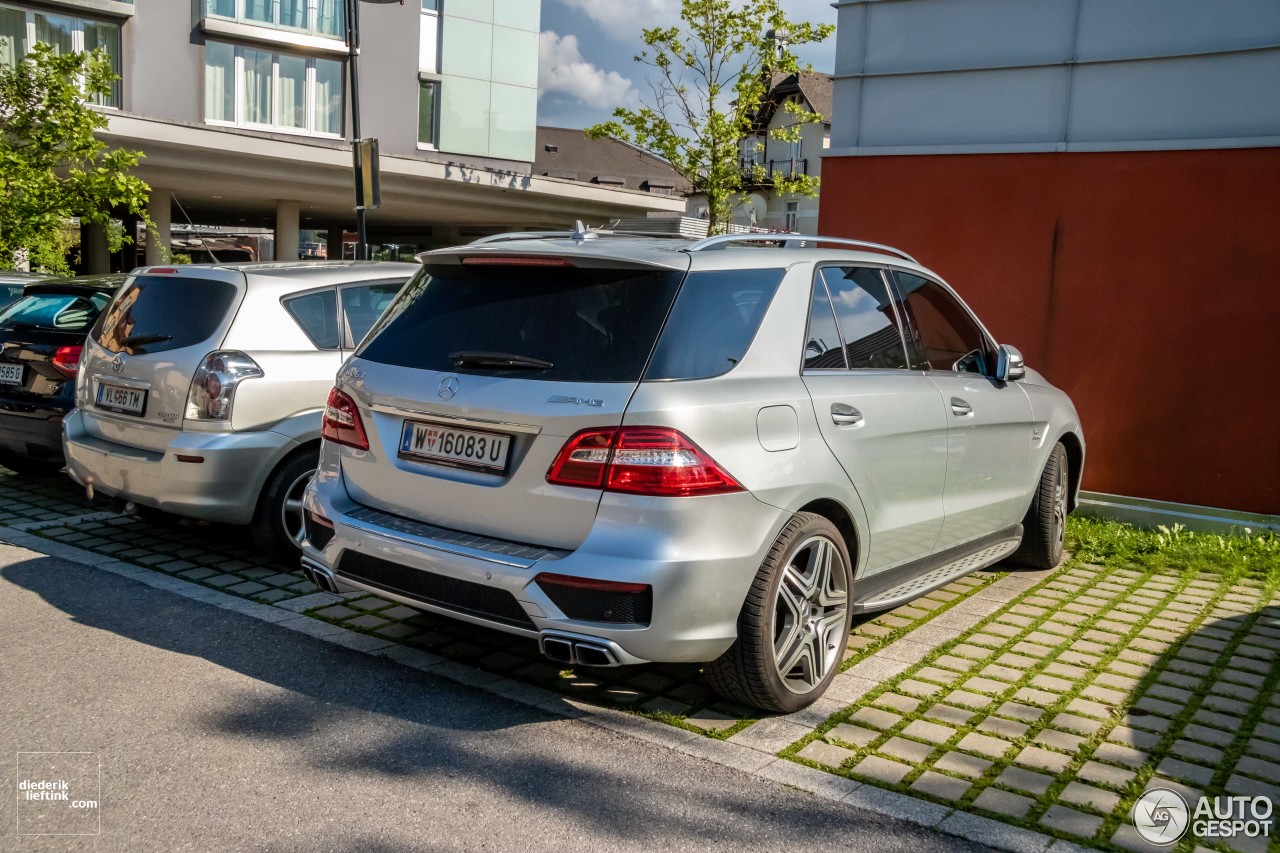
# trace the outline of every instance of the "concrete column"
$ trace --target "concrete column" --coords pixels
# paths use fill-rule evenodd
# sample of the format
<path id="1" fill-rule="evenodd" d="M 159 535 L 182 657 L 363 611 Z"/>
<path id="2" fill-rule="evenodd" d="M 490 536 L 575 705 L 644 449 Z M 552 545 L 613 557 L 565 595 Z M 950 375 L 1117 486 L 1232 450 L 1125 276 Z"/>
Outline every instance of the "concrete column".
<path id="1" fill-rule="evenodd" d="M 82 227 L 81 240 L 81 248 L 85 272 L 90 275 L 109 273 L 111 257 L 108 247 L 105 227 L 99 224 L 89 224 Z"/>
<path id="2" fill-rule="evenodd" d="M 146 242 L 145 261 L 147 265 L 158 265 L 168 263 L 170 259 L 172 216 L 172 204 L 171 195 L 168 190 L 153 187 L 147 209 L 155 228 L 147 234 Z"/>
<path id="3" fill-rule="evenodd" d="M 343 259 L 343 240 L 344 228 L 339 225 L 330 225 L 326 233 L 326 243 L 327 259 L 331 261 L 339 261 Z"/>
<path id="4" fill-rule="evenodd" d="M 276 213 L 275 244 L 275 261 L 295 261 L 299 259 L 300 223 L 299 213 L 300 207 L 297 201 L 278 200 Z"/>

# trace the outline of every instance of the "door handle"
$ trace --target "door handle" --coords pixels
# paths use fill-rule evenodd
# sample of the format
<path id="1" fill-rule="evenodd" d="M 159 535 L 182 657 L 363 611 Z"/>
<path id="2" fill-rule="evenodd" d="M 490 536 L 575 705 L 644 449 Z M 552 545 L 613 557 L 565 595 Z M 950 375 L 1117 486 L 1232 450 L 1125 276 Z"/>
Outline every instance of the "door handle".
<path id="1" fill-rule="evenodd" d="M 971 406 L 963 399 L 956 397 L 952 397 L 950 401 L 951 410 L 956 416 L 964 417 L 972 415 L 973 411 Z"/>
<path id="2" fill-rule="evenodd" d="M 863 423 L 863 416 L 861 412 L 855 408 L 846 404 L 840 403 L 833 403 L 830 408 L 832 420 L 836 425 L 843 426 L 851 426 Z"/>

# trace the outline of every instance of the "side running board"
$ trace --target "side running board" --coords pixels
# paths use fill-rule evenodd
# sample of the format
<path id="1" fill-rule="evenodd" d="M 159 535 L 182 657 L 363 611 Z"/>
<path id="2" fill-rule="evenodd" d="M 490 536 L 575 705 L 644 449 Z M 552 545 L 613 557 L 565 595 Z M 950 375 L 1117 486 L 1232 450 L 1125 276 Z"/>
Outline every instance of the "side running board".
<path id="1" fill-rule="evenodd" d="M 1023 528 L 1020 523 L 1006 529 L 979 539 L 868 577 L 855 579 L 852 610 L 856 614 L 891 609 L 946 585 L 957 579 L 994 564 L 1015 551 L 1021 543 Z"/>

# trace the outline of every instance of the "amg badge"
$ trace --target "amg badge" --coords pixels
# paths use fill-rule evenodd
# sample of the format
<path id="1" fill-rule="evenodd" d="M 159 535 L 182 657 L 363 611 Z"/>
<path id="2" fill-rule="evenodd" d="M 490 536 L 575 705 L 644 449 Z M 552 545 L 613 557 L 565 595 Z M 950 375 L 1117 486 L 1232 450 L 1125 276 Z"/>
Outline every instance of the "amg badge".
<path id="1" fill-rule="evenodd" d="M 586 398 L 574 396 L 557 395 L 553 395 L 548 398 L 547 402 L 552 403 L 560 403 L 591 406 L 594 407 L 604 407 L 604 400 L 595 398 Z"/>

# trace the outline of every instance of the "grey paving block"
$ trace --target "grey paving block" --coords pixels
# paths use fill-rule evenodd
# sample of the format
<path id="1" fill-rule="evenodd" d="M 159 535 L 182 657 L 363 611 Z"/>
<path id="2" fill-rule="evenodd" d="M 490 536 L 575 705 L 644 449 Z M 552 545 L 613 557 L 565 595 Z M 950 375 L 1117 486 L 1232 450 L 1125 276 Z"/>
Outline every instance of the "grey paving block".
<path id="1" fill-rule="evenodd" d="M 1025 747 L 1013 760 L 1021 765 L 1036 769 L 1044 770 L 1054 774 L 1061 773 L 1070 762 L 1070 757 L 1065 755 L 1033 746 Z"/>
<path id="2" fill-rule="evenodd" d="M 933 744 L 942 744 L 956 734 L 955 729 L 950 727 L 922 720 L 914 720 L 903 729 L 903 734 Z"/>
<path id="3" fill-rule="evenodd" d="M 1103 823 L 1103 818 L 1091 815 L 1059 805 L 1051 805 L 1041 818 L 1039 822 L 1045 826 L 1075 835 L 1082 838 L 1092 838 Z"/>
<path id="4" fill-rule="evenodd" d="M 717 731 L 732 727 L 738 723 L 737 719 L 710 709 L 703 709 L 685 717 L 686 722 L 699 728 L 710 731 Z"/>
<path id="5" fill-rule="evenodd" d="M 813 729 L 782 718 L 769 718 L 755 723 L 730 737 L 728 741 L 753 749 L 771 754 L 775 754 L 808 734 Z"/>
<path id="6" fill-rule="evenodd" d="M 834 768 L 839 768 L 848 760 L 856 756 L 855 752 L 844 748 L 832 745 L 820 740 L 815 740 L 797 752 L 797 756 Z"/>
<path id="7" fill-rule="evenodd" d="M 1044 794 L 1054 781 L 1054 777 L 1017 767 L 1010 766 L 1004 769 L 996 779 L 995 783 L 1001 786 L 1033 794 L 1038 796 Z"/>
<path id="8" fill-rule="evenodd" d="M 1156 772 L 1170 778 L 1194 783 L 1203 786 L 1208 784 L 1213 777 L 1214 769 L 1192 764 L 1172 758 L 1166 758 L 1156 767 Z"/>
<path id="9" fill-rule="evenodd" d="M 981 791 L 973 803 L 973 807 L 1017 818 L 1024 817 L 1030 809 L 1034 801 L 1027 797 L 994 788 L 988 788 Z"/>
<path id="10" fill-rule="evenodd" d="M 1084 763 L 1077 773 L 1077 777 L 1085 781 L 1109 786 L 1115 788 L 1124 788 L 1136 775 L 1133 771 L 1091 760 Z M 1141 766 L 1141 762 L 1132 766 Z"/>
<path id="11" fill-rule="evenodd" d="M 865 746 L 881 736 L 881 732 L 860 726 L 843 723 L 836 726 L 827 733 L 828 737 L 857 746 Z"/>
<path id="12" fill-rule="evenodd" d="M 912 790 L 927 794 L 945 800 L 959 800 L 971 787 L 971 783 L 965 780 L 929 771 L 925 771 L 910 786 Z"/>
<path id="13" fill-rule="evenodd" d="M 973 779 L 979 778 L 992 766 L 992 762 L 965 753 L 955 752 L 948 752 L 938 759 L 933 766 L 940 770 Z"/>
<path id="14" fill-rule="evenodd" d="M 1117 794 L 1080 782 L 1072 781 L 1059 793 L 1058 798 L 1060 802 L 1089 807 L 1105 813 L 1110 812 L 1119 804 L 1120 798 Z"/>
<path id="15" fill-rule="evenodd" d="M 1002 739 L 976 733 L 971 733 L 964 736 L 956 745 L 958 749 L 992 758 L 998 758 L 1004 755 L 1012 744 Z"/>
<path id="16" fill-rule="evenodd" d="M 877 751 L 885 755 L 914 764 L 922 764 L 932 752 L 935 747 L 899 737 L 894 737 L 877 747 Z"/>
<path id="17" fill-rule="evenodd" d="M 899 783 L 913 768 L 909 765 L 872 755 L 864 758 L 852 767 L 852 771 L 856 774 L 873 780 L 891 784 Z"/>

